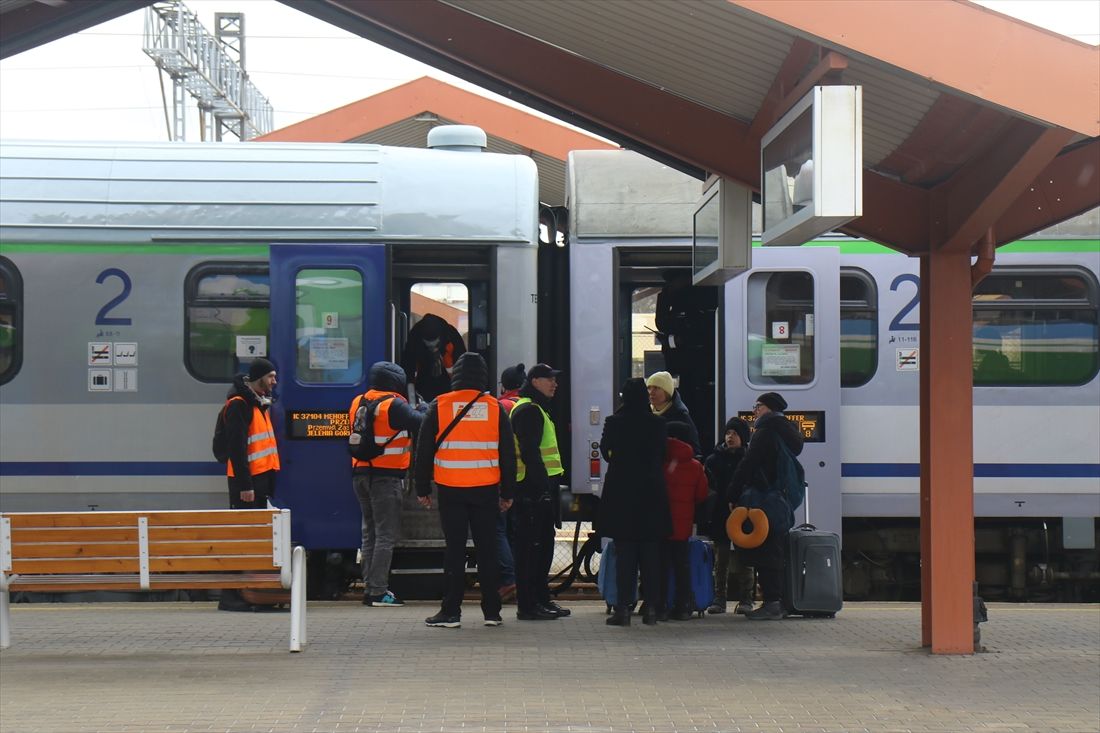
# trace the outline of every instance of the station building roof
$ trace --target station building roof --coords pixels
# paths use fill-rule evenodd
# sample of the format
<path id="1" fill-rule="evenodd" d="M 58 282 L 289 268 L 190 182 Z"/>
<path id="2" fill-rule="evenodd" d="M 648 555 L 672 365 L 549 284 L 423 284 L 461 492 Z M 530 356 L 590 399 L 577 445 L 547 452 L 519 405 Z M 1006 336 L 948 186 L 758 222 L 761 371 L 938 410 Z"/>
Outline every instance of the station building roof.
<path id="1" fill-rule="evenodd" d="M 931 249 L 968 249 L 991 227 L 999 245 L 1100 206 L 1100 50 L 961 0 L 868 3 L 861 0 L 686 0 L 646 3 L 619 0 L 506 3 L 493 0 L 422 0 L 415 2 L 316 0 L 293 7 L 698 176 L 716 172 L 759 189 L 759 140 L 769 127 L 814 84 L 839 82 L 864 86 L 864 215 L 843 229 L 914 255 Z M 97 3 L 0 0 L 0 56 L 7 56 L 148 4 L 147 0 L 107 0 Z"/>
<path id="2" fill-rule="evenodd" d="M 313 142 L 348 142 L 424 148 L 429 129 L 443 124 L 472 124 L 486 131 L 489 152 L 530 155 L 538 167 L 541 202 L 557 206 L 563 205 L 565 188 L 565 160 L 570 150 L 617 149 L 615 145 L 598 138 L 430 77 L 421 78 L 258 137 L 256 141 Z"/>

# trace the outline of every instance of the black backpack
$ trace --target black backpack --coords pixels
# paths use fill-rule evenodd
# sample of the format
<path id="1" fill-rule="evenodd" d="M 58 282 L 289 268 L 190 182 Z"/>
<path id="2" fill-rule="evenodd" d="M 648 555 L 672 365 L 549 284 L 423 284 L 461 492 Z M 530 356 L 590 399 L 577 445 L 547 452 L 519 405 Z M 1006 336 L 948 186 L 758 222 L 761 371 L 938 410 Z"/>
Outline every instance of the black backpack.
<path id="1" fill-rule="evenodd" d="M 216 420 L 215 429 L 212 442 L 212 450 L 215 460 L 222 463 L 227 463 L 229 459 L 229 450 L 228 441 L 226 436 L 225 417 L 225 413 L 229 403 L 235 399 L 244 399 L 238 396 L 234 396 L 228 400 L 219 412 Z"/>
<path id="2" fill-rule="evenodd" d="M 377 409 L 383 402 L 394 399 L 394 395 L 388 395 L 372 400 L 367 400 L 364 394 L 356 411 L 349 435 L 347 445 L 349 454 L 354 458 L 361 461 L 370 461 L 384 454 L 386 447 L 396 438 L 400 431 L 394 433 L 391 437 L 381 444 L 375 441 L 374 425 Z"/>

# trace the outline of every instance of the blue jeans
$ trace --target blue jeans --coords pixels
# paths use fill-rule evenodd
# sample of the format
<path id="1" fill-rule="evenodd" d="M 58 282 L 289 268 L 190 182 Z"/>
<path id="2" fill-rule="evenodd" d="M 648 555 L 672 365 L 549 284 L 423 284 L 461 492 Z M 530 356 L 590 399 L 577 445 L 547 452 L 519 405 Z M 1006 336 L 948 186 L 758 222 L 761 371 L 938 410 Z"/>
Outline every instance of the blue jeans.
<path id="1" fill-rule="evenodd" d="M 516 584 L 516 578 L 513 554 L 508 535 L 508 517 L 511 511 L 506 512 L 500 512 L 497 519 L 497 526 L 496 530 L 498 557 L 500 572 L 501 586 Z"/>
<path id="2" fill-rule="evenodd" d="M 362 511 L 362 574 L 367 594 L 376 596 L 385 593 L 388 588 L 388 582 L 394 547 L 399 537 L 403 488 L 403 479 L 391 476 L 353 475 L 353 486 Z"/>

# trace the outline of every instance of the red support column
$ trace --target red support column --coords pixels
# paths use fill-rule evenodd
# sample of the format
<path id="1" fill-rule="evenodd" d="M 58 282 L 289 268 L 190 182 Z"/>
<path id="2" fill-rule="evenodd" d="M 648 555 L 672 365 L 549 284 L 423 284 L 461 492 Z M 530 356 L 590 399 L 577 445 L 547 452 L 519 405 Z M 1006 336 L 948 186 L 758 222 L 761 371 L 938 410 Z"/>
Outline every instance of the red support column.
<path id="1" fill-rule="evenodd" d="M 972 314 L 969 252 L 935 251 L 921 257 L 921 389 L 920 446 L 921 466 L 920 491 L 921 518 L 922 642 L 938 654 L 973 654 L 973 597 L 974 563 Z"/>

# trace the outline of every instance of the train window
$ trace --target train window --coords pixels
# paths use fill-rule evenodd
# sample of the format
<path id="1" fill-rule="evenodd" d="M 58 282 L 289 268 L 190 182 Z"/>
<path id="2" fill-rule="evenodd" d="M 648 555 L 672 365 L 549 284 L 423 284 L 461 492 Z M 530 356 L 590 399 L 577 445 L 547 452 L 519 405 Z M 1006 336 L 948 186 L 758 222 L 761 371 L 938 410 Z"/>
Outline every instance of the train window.
<path id="1" fill-rule="evenodd" d="M 210 382 L 229 382 L 250 360 L 249 354 L 266 357 L 269 337 L 270 311 L 270 283 L 266 263 L 203 263 L 191 270 L 185 281 L 185 361 L 188 371 L 198 380 Z"/>
<path id="2" fill-rule="evenodd" d="M 632 378 L 644 377 L 657 371 L 665 370 L 666 366 L 655 322 L 657 298 L 661 288 L 653 287 L 635 288 L 631 294 L 631 351 L 630 358 Z"/>
<path id="3" fill-rule="evenodd" d="M 877 291 L 872 277 L 866 271 L 846 267 L 840 275 L 840 362 L 842 387 L 856 387 L 867 383 L 877 370 L 877 336 L 878 332 L 877 315 Z"/>
<path id="4" fill-rule="evenodd" d="M 1098 286 L 1095 277 L 1086 270 L 1077 268 L 1006 268 L 996 269 L 977 285 L 973 298 L 973 373 L 975 386 L 1012 385 L 1073 385 L 1085 383 L 1095 376 L 1100 366 L 1100 332 L 1098 328 Z"/>
<path id="5" fill-rule="evenodd" d="M 295 279 L 296 337 L 297 345 L 296 378 L 303 383 L 338 383 L 349 384 L 361 382 L 364 376 L 363 351 L 363 277 L 358 271 L 347 269 L 303 269 L 298 272 Z"/>
<path id="6" fill-rule="evenodd" d="M 0 384 L 6 383 L 12 379 L 19 370 L 22 359 L 22 308 L 23 304 L 21 276 L 13 263 L 6 258 L 0 256 Z"/>
<path id="7" fill-rule="evenodd" d="M 749 380 L 758 385 L 808 384 L 814 380 L 814 329 L 815 321 L 813 276 L 807 272 L 758 272 L 750 275 L 747 282 L 748 294 L 748 310 L 747 347 Z"/>

